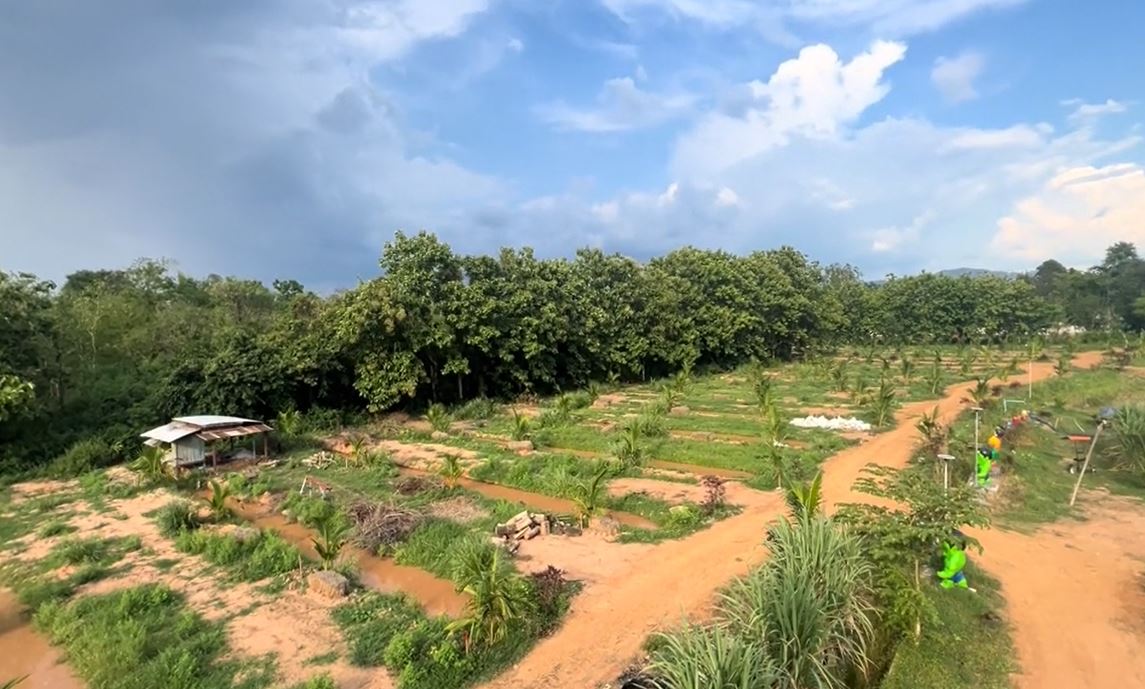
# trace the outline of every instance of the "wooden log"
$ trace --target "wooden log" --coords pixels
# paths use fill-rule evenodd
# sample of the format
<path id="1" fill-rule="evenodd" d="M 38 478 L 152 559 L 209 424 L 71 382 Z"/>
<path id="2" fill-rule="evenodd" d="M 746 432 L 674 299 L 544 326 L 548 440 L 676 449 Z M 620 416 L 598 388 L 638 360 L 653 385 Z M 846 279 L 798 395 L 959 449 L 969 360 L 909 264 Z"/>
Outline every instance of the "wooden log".
<path id="1" fill-rule="evenodd" d="M 540 535 L 541 529 L 539 526 L 534 526 L 527 530 L 525 536 L 525 540 L 530 540 L 536 536 Z"/>

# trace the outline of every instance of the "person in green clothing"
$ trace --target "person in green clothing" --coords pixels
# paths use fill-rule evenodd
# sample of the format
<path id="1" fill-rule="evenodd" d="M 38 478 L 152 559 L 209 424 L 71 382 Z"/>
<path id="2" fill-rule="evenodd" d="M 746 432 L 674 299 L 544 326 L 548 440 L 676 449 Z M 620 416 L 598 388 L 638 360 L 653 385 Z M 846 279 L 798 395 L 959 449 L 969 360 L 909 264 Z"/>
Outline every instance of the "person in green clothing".
<path id="1" fill-rule="evenodd" d="M 1001 442 L 997 435 L 992 435 L 988 441 L 988 445 L 980 448 L 977 453 L 976 462 L 976 476 L 978 486 L 984 486 L 989 480 L 989 475 L 994 461 L 998 460 L 998 451 L 1001 445 Z"/>
<path id="2" fill-rule="evenodd" d="M 966 537 L 961 531 L 955 531 L 950 539 L 943 543 L 944 568 L 935 574 L 940 578 L 940 586 L 945 589 L 959 588 L 968 589 L 968 582 L 963 572 L 966 562 Z"/>

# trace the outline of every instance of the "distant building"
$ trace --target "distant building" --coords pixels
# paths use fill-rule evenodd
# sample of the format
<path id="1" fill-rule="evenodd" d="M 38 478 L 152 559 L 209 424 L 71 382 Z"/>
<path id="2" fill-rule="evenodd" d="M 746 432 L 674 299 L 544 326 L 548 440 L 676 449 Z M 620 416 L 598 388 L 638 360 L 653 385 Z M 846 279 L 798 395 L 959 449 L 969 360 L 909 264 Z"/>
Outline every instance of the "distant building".
<path id="1" fill-rule="evenodd" d="M 274 429 L 259 421 L 236 417 L 212 415 L 199 415 L 174 418 L 168 423 L 140 434 L 147 445 L 163 447 L 167 452 L 166 461 L 177 468 L 195 466 L 207 463 L 215 464 L 245 457 L 258 457 L 261 445 L 262 457 L 268 454 L 268 433 Z"/>

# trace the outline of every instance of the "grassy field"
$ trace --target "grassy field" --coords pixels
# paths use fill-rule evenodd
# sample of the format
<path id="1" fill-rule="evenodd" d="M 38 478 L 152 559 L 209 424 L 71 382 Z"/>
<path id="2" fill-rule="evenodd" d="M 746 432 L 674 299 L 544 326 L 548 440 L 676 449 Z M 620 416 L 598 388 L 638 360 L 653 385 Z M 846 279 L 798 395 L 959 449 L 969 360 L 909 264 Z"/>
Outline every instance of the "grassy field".
<path id="1" fill-rule="evenodd" d="M 1145 375 L 1099 367 L 1093 370 L 1076 371 L 1033 385 L 1033 404 L 1014 404 L 1007 413 L 997 401 L 987 408 L 982 416 L 980 435 L 982 443 L 994 427 L 1022 408 L 1029 409 L 1049 425 L 1028 422 L 1006 436 L 1001 460 L 1003 472 L 1001 492 L 992 507 L 992 519 L 1000 526 L 1025 530 L 1063 518 L 1082 518 L 1081 512 L 1067 505 L 1077 477 L 1068 471 L 1075 453 L 1073 444 L 1062 436 L 1069 434 L 1092 435 L 1096 429 L 1095 416 L 1101 408 L 1140 404 L 1145 400 Z M 1145 498 L 1145 474 L 1119 456 L 1117 434 L 1111 429 L 1106 429 L 1100 438 L 1084 481 L 1084 490 L 1104 489 L 1111 494 Z M 974 433 L 973 413 L 965 412 L 952 426 L 951 452 L 960 458 L 957 478 L 969 475 Z"/>
<path id="2" fill-rule="evenodd" d="M 907 641 L 901 644 L 891 665 L 881 684 L 882 689 L 1011 689 L 1010 674 L 1016 670 L 1013 647 L 1004 619 L 1004 601 L 996 581 L 969 563 L 965 573 L 977 593 L 959 589 L 945 590 L 935 586 L 926 586 L 925 593 L 935 605 L 938 615 L 937 621 L 925 626 L 917 643 Z"/>

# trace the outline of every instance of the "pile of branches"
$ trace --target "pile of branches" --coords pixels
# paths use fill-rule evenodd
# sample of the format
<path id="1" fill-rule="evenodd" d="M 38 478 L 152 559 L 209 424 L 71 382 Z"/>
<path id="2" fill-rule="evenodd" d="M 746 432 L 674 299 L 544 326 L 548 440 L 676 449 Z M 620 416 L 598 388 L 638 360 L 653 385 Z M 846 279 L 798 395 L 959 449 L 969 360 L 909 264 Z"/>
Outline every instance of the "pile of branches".
<path id="1" fill-rule="evenodd" d="M 347 511 L 354 526 L 353 542 L 356 546 L 372 552 L 384 551 L 406 540 L 412 532 L 423 520 L 424 516 L 419 512 L 399 507 L 392 504 L 361 500 L 352 504 Z"/>

